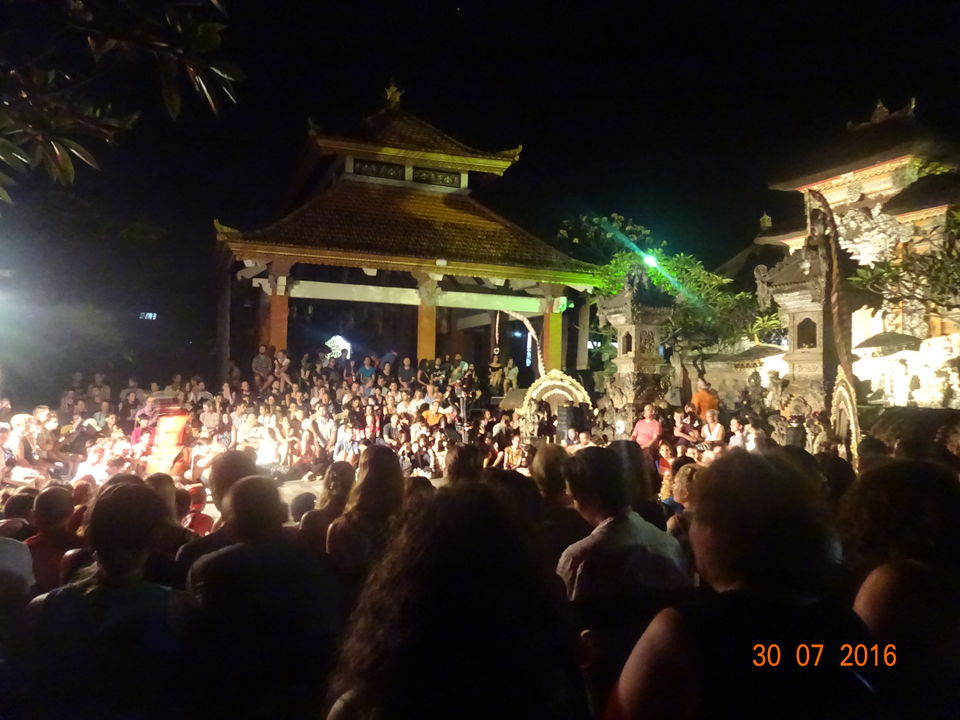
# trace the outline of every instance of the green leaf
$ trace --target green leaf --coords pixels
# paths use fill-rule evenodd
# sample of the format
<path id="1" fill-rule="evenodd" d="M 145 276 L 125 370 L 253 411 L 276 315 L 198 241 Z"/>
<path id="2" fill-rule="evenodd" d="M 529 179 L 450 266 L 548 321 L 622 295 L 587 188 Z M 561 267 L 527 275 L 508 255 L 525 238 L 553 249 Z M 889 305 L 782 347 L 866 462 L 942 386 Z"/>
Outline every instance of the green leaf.
<path id="1" fill-rule="evenodd" d="M 63 138 L 61 141 L 69 150 L 71 152 L 89 166 L 95 169 L 100 170 L 99 166 L 92 154 L 85 148 L 78 143 L 69 139 Z"/>
<path id="2" fill-rule="evenodd" d="M 182 107 L 181 95 L 177 84 L 178 66 L 177 60 L 173 57 L 168 55 L 161 55 L 159 59 L 160 65 L 160 82 L 163 99 L 169 116 L 174 120 L 179 117 Z"/>
<path id="3" fill-rule="evenodd" d="M 69 152 L 60 141 L 55 140 L 50 142 L 54 154 L 55 162 L 59 171 L 59 178 L 65 185 L 73 184 L 75 177 L 75 169 Z"/>
<path id="4" fill-rule="evenodd" d="M 210 63 L 208 67 L 213 72 L 223 78 L 231 81 L 238 82 L 245 80 L 245 75 L 239 67 L 231 63 L 222 60 L 218 60 L 214 63 Z"/>
<path id="5" fill-rule="evenodd" d="M 222 24 L 210 22 L 208 23 L 202 23 L 197 26 L 195 35 L 192 44 L 194 50 L 198 53 L 207 53 L 212 52 L 219 48 L 222 42 L 221 31 L 227 27 Z"/>
<path id="6" fill-rule="evenodd" d="M 199 71 L 190 66 L 187 66 L 187 71 L 198 93 L 202 95 L 206 100 L 214 115 L 219 115 L 216 101 L 212 94 L 208 85 Z"/>
<path id="7" fill-rule="evenodd" d="M 0 160 L 10 168 L 20 172 L 25 172 L 28 167 L 30 162 L 30 158 L 19 146 L 4 138 L 0 138 Z"/>

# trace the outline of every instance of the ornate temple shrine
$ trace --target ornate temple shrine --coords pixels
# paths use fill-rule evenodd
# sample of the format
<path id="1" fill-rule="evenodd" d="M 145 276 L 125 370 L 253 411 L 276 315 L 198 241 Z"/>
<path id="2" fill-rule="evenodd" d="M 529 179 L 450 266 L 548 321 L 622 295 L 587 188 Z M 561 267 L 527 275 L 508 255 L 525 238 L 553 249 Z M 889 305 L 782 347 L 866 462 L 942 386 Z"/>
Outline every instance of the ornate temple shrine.
<path id="1" fill-rule="evenodd" d="M 960 314 L 917 301 L 869 306 L 863 295 L 845 286 L 838 327 L 830 322 L 831 301 L 823 250 L 811 242 L 811 196 L 817 192 L 829 204 L 843 256 L 843 277 L 881 260 L 895 259 L 908 252 L 926 252 L 943 238 L 950 212 L 960 205 L 960 177 L 957 173 L 955 148 L 917 122 L 912 104 L 892 114 L 879 102 L 869 121 L 850 125 L 843 141 L 816 154 L 771 188 L 800 194 L 797 218 L 780 223 L 766 222 L 755 243 L 780 245 L 788 251 L 784 259 L 769 269 L 762 265 L 755 269 L 758 297 L 763 307 L 775 302 L 787 334 L 787 350 L 782 356 L 766 359 L 767 364 L 778 363 L 778 408 L 784 415 L 809 414 L 831 406 L 834 419 L 844 404 L 851 424 L 886 406 L 960 407 L 960 382 L 955 365 L 960 355 Z M 839 381 L 833 391 L 823 383 L 837 365 L 837 348 L 849 350 L 852 375 L 845 391 Z"/>
<path id="2" fill-rule="evenodd" d="M 483 364 L 498 332 L 497 313 L 516 319 L 529 319 L 539 339 L 546 369 L 561 368 L 565 352 L 563 311 L 580 295 L 596 286 L 595 267 L 570 258 L 475 200 L 470 193 L 471 174 L 502 175 L 518 160 L 521 148 L 492 153 L 471 148 L 402 108 L 399 89 L 388 87 L 385 106 L 365 119 L 353 132 L 341 135 L 323 133 L 312 127 L 298 174 L 302 204 L 270 226 L 243 232 L 217 224 L 218 239 L 243 266 L 235 277 L 259 289 L 259 341 L 280 348 L 298 344 L 288 337 L 292 302 L 303 313 L 326 301 L 416 307 L 416 357 L 433 358 L 440 352 L 464 352 Z M 484 329 L 484 341 L 470 344 L 465 334 Z M 482 356 L 470 350 L 485 345 Z"/>

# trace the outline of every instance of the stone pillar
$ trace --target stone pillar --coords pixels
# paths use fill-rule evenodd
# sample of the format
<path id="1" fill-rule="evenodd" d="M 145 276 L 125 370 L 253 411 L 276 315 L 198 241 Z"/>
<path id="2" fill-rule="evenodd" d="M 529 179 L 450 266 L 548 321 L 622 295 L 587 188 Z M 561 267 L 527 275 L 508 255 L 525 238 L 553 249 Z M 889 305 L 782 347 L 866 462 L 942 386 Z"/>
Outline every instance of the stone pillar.
<path id="1" fill-rule="evenodd" d="M 545 371 L 562 370 L 563 328 L 562 313 L 556 312 L 547 312 L 543 314 L 542 347 Z"/>
<path id="2" fill-rule="evenodd" d="M 577 335 L 577 345 L 576 370 L 589 370 L 588 346 L 590 326 L 590 305 L 586 295 L 584 294 L 582 300 L 583 303 L 579 309 L 579 315 Z"/>
<path id="3" fill-rule="evenodd" d="M 436 357 L 436 306 L 427 304 L 421 300 L 418 309 L 417 360 L 419 361 L 425 358 L 432 360 Z"/>

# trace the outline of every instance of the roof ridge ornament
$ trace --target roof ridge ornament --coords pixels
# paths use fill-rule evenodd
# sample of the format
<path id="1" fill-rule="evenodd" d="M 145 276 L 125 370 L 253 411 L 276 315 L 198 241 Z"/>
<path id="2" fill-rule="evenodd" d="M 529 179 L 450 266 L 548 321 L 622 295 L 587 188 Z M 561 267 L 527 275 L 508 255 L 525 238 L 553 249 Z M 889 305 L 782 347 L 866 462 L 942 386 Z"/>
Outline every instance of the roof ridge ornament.
<path id="1" fill-rule="evenodd" d="M 385 89 L 385 97 L 388 108 L 393 109 L 399 106 L 401 98 L 405 91 L 398 88 L 394 80 L 392 78 L 389 85 Z"/>
<path id="2" fill-rule="evenodd" d="M 772 219 L 770 215 L 769 215 L 765 210 L 759 220 L 759 223 L 761 231 L 767 230 L 772 227 Z"/>
<path id="3" fill-rule="evenodd" d="M 855 123 L 852 121 L 847 121 L 847 129 L 851 131 L 857 131 L 878 125 L 888 120 L 896 118 L 914 118 L 914 112 L 917 104 L 916 97 L 911 97 L 907 104 L 903 107 L 896 111 L 892 112 L 888 109 L 881 99 L 878 99 L 869 119 L 865 122 Z"/>

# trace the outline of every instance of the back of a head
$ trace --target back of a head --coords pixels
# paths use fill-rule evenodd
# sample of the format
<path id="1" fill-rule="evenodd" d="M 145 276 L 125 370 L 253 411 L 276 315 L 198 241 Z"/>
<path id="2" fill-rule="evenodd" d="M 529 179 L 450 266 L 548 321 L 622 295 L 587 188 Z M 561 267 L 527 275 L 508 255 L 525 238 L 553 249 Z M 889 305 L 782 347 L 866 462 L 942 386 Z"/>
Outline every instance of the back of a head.
<path id="1" fill-rule="evenodd" d="M 572 495 L 579 505 L 593 508 L 608 516 L 612 516 L 630 504 L 632 499 L 629 487 L 623 476 L 622 465 L 616 453 L 608 448 L 589 447 L 579 451 L 564 462 L 563 475 Z"/>
<path id="2" fill-rule="evenodd" d="M 617 440 L 609 444 L 609 449 L 615 453 L 620 463 L 624 479 L 631 493 L 631 503 L 645 501 L 655 497 L 660 486 L 655 477 L 655 470 L 637 443 L 629 440 Z"/>
<path id="3" fill-rule="evenodd" d="M 832 453 L 818 453 L 815 457 L 820 466 L 824 481 L 822 492 L 827 502 L 834 511 L 838 508 L 843 497 L 856 480 L 856 474 L 851 464 L 846 460 Z"/>
<path id="4" fill-rule="evenodd" d="M 894 456 L 897 458 L 911 460 L 925 460 L 930 459 L 933 442 L 924 439 L 914 438 L 901 438 L 897 443 L 894 450 Z"/>
<path id="5" fill-rule="evenodd" d="M 362 704 L 380 717 L 491 717 L 495 707 L 513 717 L 561 717 L 550 704 L 558 692 L 555 670 L 561 659 L 558 625 L 548 578 L 537 565 L 523 533 L 498 494 L 479 482 L 441 488 L 431 500 L 413 506 L 366 584 L 346 638 L 333 685 L 335 695 L 353 689 Z M 421 681 L 429 672 L 432 682 Z"/>
<path id="6" fill-rule="evenodd" d="M 698 564 L 705 579 L 716 584 L 739 583 L 749 588 L 786 592 L 820 592 L 830 564 L 830 537 L 824 508 L 815 486 L 791 464 L 780 457 L 754 454 L 736 448 L 697 473 L 697 508 L 691 533 Z"/>
<path id="7" fill-rule="evenodd" d="M 4 519 L 11 519 L 16 518 L 25 519 L 29 519 L 36 498 L 35 494 L 23 493 L 18 492 L 10 496 L 3 505 Z"/>
<path id="8" fill-rule="evenodd" d="M 886 562 L 901 560 L 916 560 L 960 571 L 960 537 L 955 530 L 960 524 L 960 484 L 950 470 L 933 462 L 901 459 L 887 461 L 872 465 L 863 473 L 844 499 L 839 521 L 846 557 L 855 575 L 861 575 Z"/>
<path id="9" fill-rule="evenodd" d="M 358 481 L 352 492 L 348 511 L 354 511 L 369 518 L 380 520 L 385 519 L 399 510 L 402 504 L 404 489 L 404 478 L 397 454 L 386 446 L 373 445 L 366 448 L 361 455 L 358 470 Z"/>
<path id="10" fill-rule="evenodd" d="M 41 530 L 48 530 L 63 525 L 71 516 L 74 510 L 73 495 L 69 488 L 62 486 L 51 486 L 43 490 L 36 498 L 33 505 L 34 520 L 37 527 Z"/>
<path id="11" fill-rule="evenodd" d="M 248 476 L 234 483 L 225 499 L 225 515 L 239 538 L 245 542 L 255 542 L 262 539 L 278 535 L 287 517 L 287 511 L 282 502 L 275 482 L 269 478 L 260 476 Z"/>
<path id="12" fill-rule="evenodd" d="M 293 521 L 299 523 L 303 515 L 316 507 L 316 495 L 311 492 L 303 492 L 295 496 L 290 503 L 290 514 Z"/>
<path id="13" fill-rule="evenodd" d="M 542 497 L 534 481 L 514 470 L 506 470 L 498 468 L 487 468 L 482 473 L 482 482 L 495 490 L 514 514 L 524 529 L 531 531 L 537 526 L 541 518 L 542 504 Z"/>
<path id="14" fill-rule="evenodd" d="M 323 484 L 327 502 L 336 501 L 345 501 L 354 486 L 356 474 L 355 470 L 349 462 L 338 461 L 329 466 L 325 474 Z"/>
<path id="15" fill-rule="evenodd" d="M 472 482 L 479 481 L 482 468 L 482 457 L 478 448 L 471 444 L 457 444 L 450 448 L 447 453 L 445 463 L 445 474 L 449 484 L 454 485 L 464 482 Z"/>
<path id="16" fill-rule="evenodd" d="M 108 577 L 121 575 L 142 567 L 166 517 L 166 509 L 162 501 L 154 491 L 142 484 L 118 483 L 102 491 L 91 509 L 87 535 L 92 549 L 96 552 L 98 561 L 103 571 Z"/>
<path id="17" fill-rule="evenodd" d="M 158 494 L 158 495 L 167 507 L 170 513 L 176 513 L 176 486 L 172 477 L 165 473 L 155 473 L 148 476 L 144 479 L 145 484 Z"/>
<path id="18" fill-rule="evenodd" d="M 890 456 L 890 448 L 886 443 L 878 438 L 871 436 L 866 436 L 861 439 L 857 447 L 858 463 L 858 472 L 863 472 L 871 465 L 884 460 Z"/>
<path id="19" fill-rule="evenodd" d="M 550 443 L 538 450 L 530 466 L 531 475 L 544 498 L 549 500 L 564 495 L 566 487 L 561 468 L 569 455 L 562 446 Z"/>
<path id="20" fill-rule="evenodd" d="M 257 470 L 254 457 L 244 451 L 228 450 L 217 457 L 211 462 L 209 483 L 214 504 L 217 508 L 221 507 L 222 502 L 233 485 L 241 479 L 256 474 Z"/>

